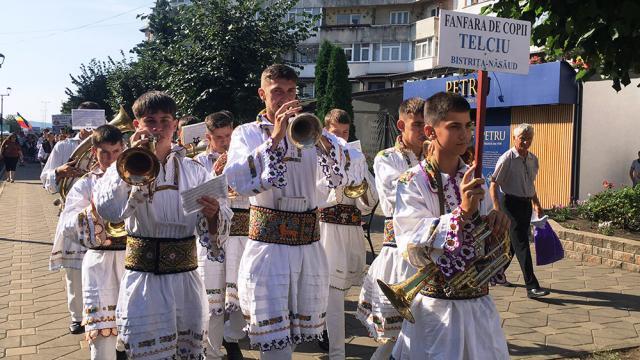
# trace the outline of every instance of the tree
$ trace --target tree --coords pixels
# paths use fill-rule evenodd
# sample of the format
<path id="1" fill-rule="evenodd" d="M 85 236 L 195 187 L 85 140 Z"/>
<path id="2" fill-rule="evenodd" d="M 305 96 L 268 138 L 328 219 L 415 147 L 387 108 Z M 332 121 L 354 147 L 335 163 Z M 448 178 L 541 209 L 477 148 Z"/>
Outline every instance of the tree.
<path id="1" fill-rule="evenodd" d="M 321 45 L 319 51 L 316 62 L 315 71 L 315 83 L 314 81 L 316 104 L 316 114 L 320 119 L 324 119 L 325 112 L 324 102 L 324 98 L 326 90 L 329 63 L 331 58 L 331 54 L 334 47 L 330 42 L 325 40 Z"/>
<path id="2" fill-rule="evenodd" d="M 22 131 L 19 125 L 20 124 L 18 124 L 14 115 L 7 115 L 5 119 L 4 120 L 4 124 L 3 126 L 5 131 L 9 131 L 10 133 L 14 133 Z"/>
<path id="3" fill-rule="evenodd" d="M 334 47 L 331 52 L 331 57 L 327 72 L 326 92 L 323 100 L 324 106 L 323 118 L 326 113 L 332 109 L 341 109 L 347 112 L 353 121 L 352 90 L 352 86 L 349 80 L 349 69 L 346 56 L 343 49 L 339 47 Z M 350 129 L 350 136 L 349 141 L 356 140 L 354 122 L 352 121 Z"/>
<path id="4" fill-rule="evenodd" d="M 107 85 L 109 92 L 108 102 L 110 107 L 114 112 L 119 110 L 122 105 L 132 119 L 133 118 L 132 107 L 136 99 L 144 93 L 150 90 L 160 89 L 158 85 L 158 70 L 155 62 L 140 59 L 137 61 L 128 61 L 123 58 L 123 61 L 116 64 L 110 72 L 107 79 Z"/>
<path id="5" fill-rule="evenodd" d="M 575 1 L 529 0 L 499 0 L 498 2 L 484 9 L 484 13 L 493 12 L 501 17 L 514 18 L 529 21 L 533 24 L 532 37 L 534 45 L 546 48 L 548 60 L 581 58 L 577 79 L 585 80 L 596 74 L 613 81 L 612 87 L 618 92 L 622 85 L 627 86 L 630 82 L 630 73 L 640 73 L 640 34 L 637 27 L 640 22 L 640 3 L 636 0 L 617 0 L 614 5 L 602 0 Z"/>
<path id="6" fill-rule="evenodd" d="M 108 120 L 113 116 L 113 112 L 108 103 L 109 93 L 107 85 L 107 79 L 112 67 L 114 63 L 110 57 L 107 62 L 93 59 L 87 65 L 83 64 L 80 66 L 81 74 L 76 76 L 70 74 L 72 84 L 77 88 L 75 92 L 68 88 L 66 88 L 65 92 L 69 99 L 63 103 L 61 109 L 62 113 L 71 113 L 71 109 L 76 109 L 83 101 L 93 101 L 99 104 L 104 110 Z"/>

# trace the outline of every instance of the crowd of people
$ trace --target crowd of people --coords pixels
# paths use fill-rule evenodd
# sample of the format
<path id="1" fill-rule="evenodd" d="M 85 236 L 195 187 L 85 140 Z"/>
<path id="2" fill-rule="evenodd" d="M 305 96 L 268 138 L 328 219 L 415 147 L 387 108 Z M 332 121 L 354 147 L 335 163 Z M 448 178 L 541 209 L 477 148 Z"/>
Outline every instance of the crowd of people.
<path id="1" fill-rule="evenodd" d="M 107 124 L 54 144 L 40 176 L 46 190 L 59 193 L 62 178 L 77 179 L 66 195 L 50 259 L 51 270 L 65 269 L 72 334 L 85 333 L 93 359 L 221 359 L 225 348 L 228 359 L 243 358 L 238 341 L 248 335 L 252 347 L 259 349 L 261 359 L 291 359 L 297 344 L 310 341 L 327 342 L 330 359 L 345 359 L 345 294 L 350 288 L 362 285 L 357 311 L 360 320 L 379 344 L 373 359 L 509 359 L 507 345 L 488 285 L 449 287 L 455 276 L 470 271 L 484 248 L 509 231 L 511 217 L 519 230 L 532 206 L 541 213 L 533 185 L 538 162 L 528 150 L 534 130 L 523 125 L 511 157 L 502 160 L 491 180 L 493 186 L 507 190 L 506 207 L 474 174 L 475 167 L 462 161 L 471 141 L 470 106 L 461 95 L 440 92 L 427 99 L 411 98 L 400 104 L 398 126 L 401 133 L 394 146 L 376 155 L 372 175 L 360 148 L 347 141 L 352 120 L 344 110 L 329 111 L 313 145 L 294 140 L 287 130 L 303 109 L 296 97 L 298 76 L 289 66 L 275 64 L 262 71 L 258 94 L 266 106 L 255 121 L 234 127 L 234 115 L 224 110 L 205 117 L 207 149 L 191 159 L 185 146 L 174 141 L 179 128 L 197 120 L 190 118 L 176 119 L 176 103 L 168 94 L 156 91 L 145 93 L 133 104 L 135 130 L 127 142 L 117 127 Z M 406 321 L 377 285 L 378 279 L 390 284 L 400 282 L 426 268 L 435 270 L 412 304 L 414 322 Z M 362 217 L 373 210 L 378 201 L 385 216 L 383 248 L 367 272 Z M 183 191 L 203 188 L 224 174 L 229 192 L 207 193 L 198 197 L 199 211 L 183 211 Z M 144 182 L 122 161 L 142 147 L 152 154 L 150 182 Z M 519 245 L 511 247 L 523 267 L 529 297 L 546 296 L 528 266 L 531 255 Z M 85 173 L 69 158 L 75 148 L 87 138 L 97 165 Z M 503 268 L 491 276 L 491 283 L 507 284 Z M 491 236 L 480 238 L 475 228 L 486 227 Z M 80 108 L 97 108 L 97 104 L 86 101 Z M 528 210 L 512 210 L 528 201 Z"/>

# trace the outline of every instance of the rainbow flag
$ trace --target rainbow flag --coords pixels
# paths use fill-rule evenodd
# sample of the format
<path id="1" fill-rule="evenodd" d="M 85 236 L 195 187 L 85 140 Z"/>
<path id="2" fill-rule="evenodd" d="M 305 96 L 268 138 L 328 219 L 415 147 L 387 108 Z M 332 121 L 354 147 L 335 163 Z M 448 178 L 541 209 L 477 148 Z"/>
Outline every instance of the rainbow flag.
<path id="1" fill-rule="evenodd" d="M 18 113 L 17 112 L 16 121 L 21 128 L 26 129 L 32 129 L 32 127 L 26 119 Z"/>

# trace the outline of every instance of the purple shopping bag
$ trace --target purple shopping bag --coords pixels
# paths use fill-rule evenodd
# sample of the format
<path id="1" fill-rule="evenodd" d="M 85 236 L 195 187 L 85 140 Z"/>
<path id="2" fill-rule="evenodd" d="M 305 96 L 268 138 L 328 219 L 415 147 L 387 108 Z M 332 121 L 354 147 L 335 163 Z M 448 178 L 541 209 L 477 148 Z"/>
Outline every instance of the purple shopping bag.
<path id="1" fill-rule="evenodd" d="M 545 265 L 553 263 L 564 258 L 564 251 L 557 235 L 548 222 L 547 222 L 543 228 L 534 227 L 534 239 L 536 255 L 536 262 L 537 266 Z"/>

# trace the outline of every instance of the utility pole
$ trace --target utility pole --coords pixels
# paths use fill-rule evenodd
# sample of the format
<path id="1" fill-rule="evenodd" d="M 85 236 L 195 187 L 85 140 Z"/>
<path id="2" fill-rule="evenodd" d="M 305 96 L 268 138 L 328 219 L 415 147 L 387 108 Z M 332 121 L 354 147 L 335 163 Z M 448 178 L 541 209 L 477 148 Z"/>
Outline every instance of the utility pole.
<path id="1" fill-rule="evenodd" d="M 5 94 L 0 94 L 0 141 L 4 139 L 4 127 L 3 108 L 3 103 L 4 97 L 9 96 L 11 91 L 11 87 L 7 87 L 6 89 L 7 93 Z"/>
<path id="2" fill-rule="evenodd" d="M 50 103 L 50 101 L 41 101 L 43 104 L 43 112 L 44 110 L 43 122 L 46 124 L 48 122 L 47 117 L 47 111 L 48 103 Z"/>

